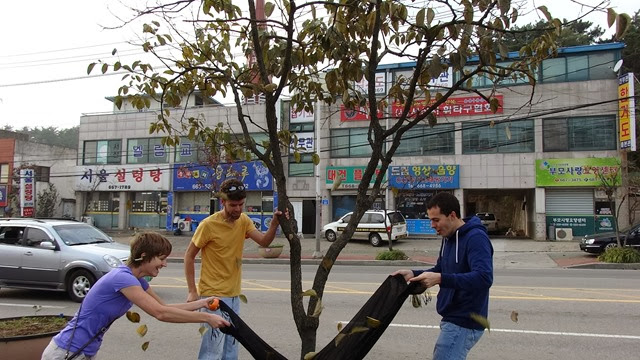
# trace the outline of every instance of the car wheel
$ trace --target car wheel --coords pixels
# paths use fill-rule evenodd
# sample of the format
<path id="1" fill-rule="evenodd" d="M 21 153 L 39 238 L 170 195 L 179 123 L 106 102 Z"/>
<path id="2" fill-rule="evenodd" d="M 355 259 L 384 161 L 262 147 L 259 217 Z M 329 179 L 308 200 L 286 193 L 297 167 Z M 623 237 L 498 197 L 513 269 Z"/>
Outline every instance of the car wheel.
<path id="1" fill-rule="evenodd" d="M 95 278 L 91 273 L 86 270 L 78 270 L 73 272 L 68 279 L 67 286 L 67 291 L 71 299 L 76 302 L 82 302 L 86 296 L 88 292 L 95 282 Z"/>
<path id="2" fill-rule="evenodd" d="M 617 247 L 617 242 L 609 242 L 611 243 L 607 243 L 604 247 L 604 251 Z"/>
<path id="3" fill-rule="evenodd" d="M 327 241 L 332 242 L 334 242 L 335 241 L 337 237 L 335 232 L 331 230 L 327 230 L 325 233 L 325 238 L 326 236 Z"/>
<path id="4" fill-rule="evenodd" d="M 375 233 L 371 233 L 369 237 L 369 240 L 372 246 L 377 247 L 381 246 L 382 244 L 382 240 L 379 234 Z"/>

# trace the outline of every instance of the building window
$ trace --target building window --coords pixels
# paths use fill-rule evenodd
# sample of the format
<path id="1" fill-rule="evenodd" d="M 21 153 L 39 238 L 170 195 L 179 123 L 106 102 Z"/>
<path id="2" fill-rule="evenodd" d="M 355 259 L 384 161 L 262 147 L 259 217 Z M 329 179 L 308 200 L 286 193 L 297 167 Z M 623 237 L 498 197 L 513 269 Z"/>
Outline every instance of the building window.
<path id="1" fill-rule="evenodd" d="M 99 141 L 84 141 L 83 163 L 84 165 L 99 164 L 120 164 L 122 151 L 121 146 L 121 140 L 103 140 Z"/>
<path id="2" fill-rule="evenodd" d="M 497 86 L 505 86 L 514 85 L 529 84 L 529 78 L 522 72 L 513 70 L 512 75 L 500 77 L 482 73 L 472 77 L 472 87 L 477 88 Z M 509 68 L 513 62 L 502 62 L 497 64 L 501 69 L 495 68 L 495 72 L 506 72 L 512 70 L 502 70 L 505 68 Z M 478 66 L 471 65 L 465 67 L 464 71 L 469 73 L 475 70 Z M 536 69 L 534 76 L 536 79 L 538 75 L 538 72 Z"/>
<path id="3" fill-rule="evenodd" d="M 585 55 L 577 55 L 560 57 L 544 60 L 542 64 L 541 79 L 542 82 L 555 82 L 578 81 L 605 79 L 616 79 L 616 74 L 611 70 L 616 60 L 617 52 L 598 52 Z"/>
<path id="4" fill-rule="evenodd" d="M 547 119 L 543 120 L 543 147 L 545 152 L 562 151 L 614 150 L 617 148 L 616 139 L 616 127 L 615 116 L 594 116 L 590 117 L 559 118 Z"/>
<path id="5" fill-rule="evenodd" d="M 128 139 L 127 148 L 127 164 L 133 164 L 160 163 L 168 163 L 169 148 L 162 144 L 162 138 L 142 138 L 138 139 Z"/>
<path id="6" fill-rule="evenodd" d="M 454 154 L 455 150 L 454 139 L 454 133 L 455 131 L 454 124 L 440 124 L 432 128 L 424 125 L 415 126 L 411 129 L 403 134 L 400 144 L 395 153 L 396 156 L 427 155 L 431 155 Z"/>
<path id="7" fill-rule="evenodd" d="M 0 183 L 1 183 L 5 184 L 10 182 L 10 171 L 9 164 L 0 164 Z"/>
<path id="8" fill-rule="evenodd" d="M 371 148 L 368 139 L 368 128 L 351 128 L 349 129 L 337 129 L 331 130 L 330 138 L 331 157 L 335 158 L 342 157 L 371 157 Z"/>
<path id="9" fill-rule="evenodd" d="M 35 178 L 36 182 L 49 182 L 50 180 L 50 167 L 36 166 L 34 168 Z"/>
<path id="10" fill-rule="evenodd" d="M 507 122 L 496 124 L 492 127 L 489 123 L 483 122 L 471 122 L 463 124 L 462 139 L 462 150 L 463 154 L 493 153 L 506 153 L 535 152 L 534 128 L 534 124 L 533 120 L 524 120 L 522 121 Z"/>
<path id="11" fill-rule="evenodd" d="M 300 162 L 296 162 L 294 156 L 289 156 L 289 169 L 288 173 L 290 177 L 305 176 L 314 176 L 314 165 L 312 159 L 312 154 L 301 154 Z"/>

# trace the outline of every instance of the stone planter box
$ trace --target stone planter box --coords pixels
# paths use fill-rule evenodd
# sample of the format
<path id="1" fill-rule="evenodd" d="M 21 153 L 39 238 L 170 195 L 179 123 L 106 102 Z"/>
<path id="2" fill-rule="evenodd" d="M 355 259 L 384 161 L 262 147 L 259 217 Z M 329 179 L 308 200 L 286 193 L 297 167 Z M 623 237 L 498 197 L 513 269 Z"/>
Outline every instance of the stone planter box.
<path id="1" fill-rule="evenodd" d="M 272 245 L 274 246 L 266 247 L 259 247 L 258 249 L 258 253 L 264 258 L 276 258 L 280 256 L 283 250 L 284 246 L 282 245 Z"/>
<path id="2" fill-rule="evenodd" d="M 60 330 L 50 332 L 11 337 L 0 337 L 0 357 L 4 359 L 10 359 L 37 360 L 41 359 L 42 353 L 51 340 L 62 328 Z M 8 320 L 18 319 L 24 317 L 44 318 L 59 317 L 58 315 L 41 315 L 39 316 L 27 316 L 7 318 L 0 319 L 0 322 Z M 67 321 L 71 320 L 71 316 L 65 316 Z"/>

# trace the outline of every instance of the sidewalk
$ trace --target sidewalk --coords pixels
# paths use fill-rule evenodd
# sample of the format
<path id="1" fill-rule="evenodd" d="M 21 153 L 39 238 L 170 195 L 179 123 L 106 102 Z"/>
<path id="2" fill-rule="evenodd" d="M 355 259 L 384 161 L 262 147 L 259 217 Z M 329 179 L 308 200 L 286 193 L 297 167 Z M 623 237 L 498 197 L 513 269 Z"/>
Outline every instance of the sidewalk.
<path id="1" fill-rule="evenodd" d="M 527 239 L 501 238 L 497 237 L 491 239 L 494 250 L 494 269 L 529 269 L 552 268 L 621 268 L 640 269 L 640 264 L 604 264 L 598 262 L 597 257 L 580 251 L 578 241 L 538 241 Z M 410 260 L 398 261 L 385 261 L 375 260 L 376 255 L 381 252 L 387 250 L 386 241 L 382 247 L 374 247 L 365 241 L 356 241 L 348 243 L 337 258 L 336 265 L 383 265 L 428 267 L 436 262 L 440 246 L 440 239 L 435 237 L 429 238 L 410 237 L 393 243 L 393 249 L 402 251 L 408 256 Z M 250 240 L 245 241 L 243 263 L 289 263 L 289 244 L 284 237 L 276 237 L 273 244 L 283 244 L 284 248 L 281 257 L 273 259 L 264 259 L 258 253 L 258 245 Z M 191 239 L 192 233 L 186 232 L 179 236 L 175 236 L 172 232 L 158 231 L 167 237 L 174 247 L 169 262 L 182 262 L 186 249 Z M 320 260 L 312 258 L 316 248 L 315 238 L 306 237 L 301 240 L 303 264 L 319 264 Z M 132 237 L 134 231 L 108 231 L 107 233 L 120 243 L 128 244 Z M 331 244 L 324 239 L 320 239 L 320 253 L 324 255 Z"/>

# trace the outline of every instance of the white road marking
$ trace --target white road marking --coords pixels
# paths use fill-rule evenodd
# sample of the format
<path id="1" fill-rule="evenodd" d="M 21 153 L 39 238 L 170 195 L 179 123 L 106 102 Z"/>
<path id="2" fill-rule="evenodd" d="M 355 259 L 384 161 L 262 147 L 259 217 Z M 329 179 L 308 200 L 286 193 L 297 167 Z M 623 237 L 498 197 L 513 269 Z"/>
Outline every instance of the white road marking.
<path id="1" fill-rule="evenodd" d="M 0 306 L 22 307 L 27 307 L 32 308 L 38 305 L 32 304 L 26 304 L 8 303 L 0 303 Z M 68 308 L 65 306 L 59 306 L 45 305 L 41 305 L 42 310 L 43 309 L 63 309 Z"/>
<path id="2" fill-rule="evenodd" d="M 640 336 L 626 335 L 603 334 L 593 333 L 560 332 L 556 331 L 545 331 L 527 330 L 505 329 L 491 329 L 491 332 L 516 333 L 519 334 L 544 335 L 561 336 L 587 337 L 604 338 L 629 339 L 634 340 L 640 340 Z M 410 328 L 429 329 L 434 329 L 439 330 L 440 326 L 427 325 L 405 324 L 398 324 L 390 323 L 390 327 Z M 348 324 L 349 320 L 340 322 L 344 325 Z"/>

